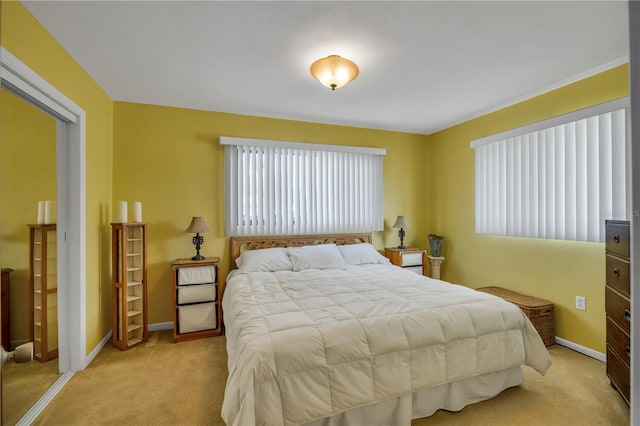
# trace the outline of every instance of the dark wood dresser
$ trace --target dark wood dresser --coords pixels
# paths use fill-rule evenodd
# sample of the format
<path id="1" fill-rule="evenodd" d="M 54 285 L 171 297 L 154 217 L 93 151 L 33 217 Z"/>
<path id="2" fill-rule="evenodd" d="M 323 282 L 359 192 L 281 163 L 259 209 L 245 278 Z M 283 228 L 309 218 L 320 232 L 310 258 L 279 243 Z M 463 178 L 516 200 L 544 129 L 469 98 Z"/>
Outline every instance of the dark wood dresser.
<path id="1" fill-rule="evenodd" d="M 609 220 L 605 222 L 606 236 L 606 280 L 605 293 L 607 374 L 610 379 L 612 386 L 618 390 L 628 404 L 630 396 L 630 337 L 631 319 L 630 296 L 630 222 Z"/>

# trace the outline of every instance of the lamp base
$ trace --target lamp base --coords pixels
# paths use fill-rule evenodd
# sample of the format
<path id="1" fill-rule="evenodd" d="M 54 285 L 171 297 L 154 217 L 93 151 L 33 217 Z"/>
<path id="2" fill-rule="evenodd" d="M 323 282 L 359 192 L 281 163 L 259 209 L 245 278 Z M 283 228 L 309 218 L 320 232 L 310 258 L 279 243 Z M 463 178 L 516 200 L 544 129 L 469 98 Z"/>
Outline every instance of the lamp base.
<path id="1" fill-rule="evenodd" d="M 197 255 L 191 258 L 191 260 L 204 260 L 205 258 L 205 257 L 199 254 L 197 254 Z"/>
<path id="2" fill-rule="evenodd" d="M 404 242 L 405 232 L 403 228 L 400 228 L 399 234 L 400 244 L 398 247 L 400 249 L 404 249 L 408 248 L 404 245 Z"/>

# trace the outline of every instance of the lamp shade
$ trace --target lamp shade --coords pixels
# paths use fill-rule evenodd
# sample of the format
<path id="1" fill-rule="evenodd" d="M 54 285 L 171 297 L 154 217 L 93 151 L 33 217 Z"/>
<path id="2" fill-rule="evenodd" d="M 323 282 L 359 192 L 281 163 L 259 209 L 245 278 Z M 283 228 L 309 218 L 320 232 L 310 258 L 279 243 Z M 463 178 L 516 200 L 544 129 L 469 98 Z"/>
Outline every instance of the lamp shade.
<path id="1" fill-rule="evenodd" d="M 190 233 L 204 233 L 209 232 L 209 230 L 205 222 L 203 217 L 193 217 L 191 222 L 189 226 L 185 231 L 185 232 Z"/>
<path id="2" fill-rule="evenodd" d="M 343 58 L 338 55 L 332 55 L 316 60 L 311 64 L 310 69 L 312 76 L 319 80 L 324 85 L 334 90 L 345 85 L 357 77 L 359 73 L 359 68 L 353 61 Z"/>
<path id="3" fill-rule="evenodd" d="M 392 228 L 407 228 L 409 227 L 409 223 L 408 222 L 404 216 L 398 216 Z"/>
<path id="4" fill-rule="evenodd" d="M 7 353 L 4 348 L 0 347 L 0 363 L 2 366 L 9 360 L 13 360 L 17 363 L 22 363 L 29 362 L 33 360 L 33 342 L 29 342 L 19 346 L 13 351 Z"/>

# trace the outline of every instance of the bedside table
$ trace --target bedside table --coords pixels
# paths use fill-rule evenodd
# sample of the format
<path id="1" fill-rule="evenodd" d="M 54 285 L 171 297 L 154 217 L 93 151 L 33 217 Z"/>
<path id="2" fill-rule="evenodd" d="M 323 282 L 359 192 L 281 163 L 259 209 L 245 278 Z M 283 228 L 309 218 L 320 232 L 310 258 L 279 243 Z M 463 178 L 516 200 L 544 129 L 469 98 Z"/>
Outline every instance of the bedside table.
<path id="1" fill-rule="evenodd" d="M 223 335 L 222 316 L 220 302 L 220 290 L 218 277 L 219 257 L 208 257 L 203 260 L 196 261 L 189 259 L 178 259 L 172 263 L 173 275 L 174 330 L 174 342 Z"/>
<path id="2" fill-rule="evenodd" d="M 421 275 L 426 275 L 426 264 L 427 266 L 426 257 L 426 249 L 422 248 L 385 248 L 385 255 L 390 261 L 393 264 Z"/>

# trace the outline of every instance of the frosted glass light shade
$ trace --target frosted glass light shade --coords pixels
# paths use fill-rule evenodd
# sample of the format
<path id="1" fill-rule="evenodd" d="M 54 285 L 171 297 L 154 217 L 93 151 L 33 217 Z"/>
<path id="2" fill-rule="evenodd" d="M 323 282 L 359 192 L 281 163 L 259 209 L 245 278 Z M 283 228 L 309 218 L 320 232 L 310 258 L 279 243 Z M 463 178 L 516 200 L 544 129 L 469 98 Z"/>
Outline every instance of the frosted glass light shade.
<path id="1" fill-rule="evenodd" d="M 319 80 L 324 85 L 334 90 L 345 85 L 357 77 L 359 73 L 359 68 L 353 61 L 343 58 L 338 55 L 331 55 L 327 57 L 319 59 L 312 63 L 310 70 L 312 76 Z"/>

